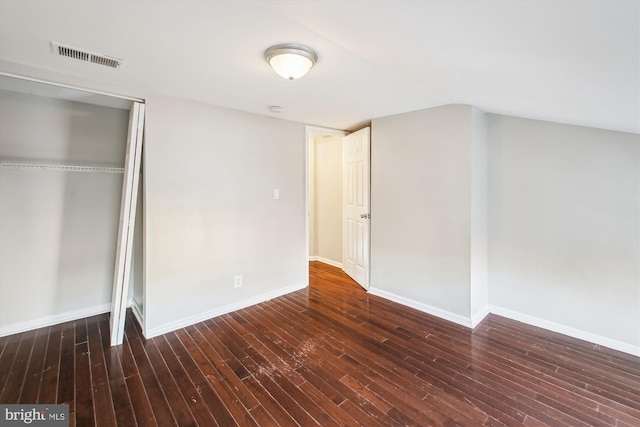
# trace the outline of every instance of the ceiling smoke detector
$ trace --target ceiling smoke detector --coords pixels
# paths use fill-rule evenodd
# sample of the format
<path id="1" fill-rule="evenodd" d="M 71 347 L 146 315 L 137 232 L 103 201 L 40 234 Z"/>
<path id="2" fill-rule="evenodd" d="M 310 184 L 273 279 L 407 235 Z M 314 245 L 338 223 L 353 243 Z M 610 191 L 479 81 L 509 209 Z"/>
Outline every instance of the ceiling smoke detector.
<path id="1" fill-rule="evenodd" d="M 58 55 L 67 57 L 112 68 L 119 68 L 124 62 L 123 60 L 105 55 L 99 54 L 89 51 L 63 45 L 56 42 L 51 42 L 52 53 Z"/>

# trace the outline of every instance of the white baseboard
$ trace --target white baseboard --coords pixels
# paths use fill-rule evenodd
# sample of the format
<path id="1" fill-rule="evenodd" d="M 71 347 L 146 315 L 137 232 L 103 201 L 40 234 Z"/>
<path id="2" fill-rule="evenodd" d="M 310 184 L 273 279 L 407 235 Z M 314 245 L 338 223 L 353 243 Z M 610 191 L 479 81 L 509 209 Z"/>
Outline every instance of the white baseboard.
<path id="1" fill-rule="evenodd" d="M 455 323 L 464 326 L 468 328 L 472 328 L 472 323 L 471 319 L 455 313 L 448 311 L 426 304 L 383 290 L 371 287 L 368 291 L 369 293 L 418 310 Z"/>
<path id="2" fill-rule="evenodd" d="M 105 313 L 110 312 L 111 308 L 111 304 L 107 303 L 77 310 L 69 311 L 53 315 L 45 316 L 35 319 L 27 321 L 14 323 L 0 326 L 0 336 L 5 336 L 40 328 L 80 319 Z"/>
<path id="3" fill-rule="evenodd" d="M 131 306 L 132 310 L 132 312 L 138 323 L 142 331 L 144 331 L 144 317 L 142 312 L 136 301 L 134 300 Z"/>
<path id="4" fill-rule="evenodd" d="M 315 257 L 315 261 L 321 262 L 338 268 L 342 269 L 342 263 L 318 256 Z"/>
<path id="5" fill-rule="evenodd" d="M 205 320 L 261 303 L 307 287 L 306 283 L 296 284 L 281 288 L 231 304 L 204 312 L 199 314 L 174 321 L 145 331 L 145 338 L 149 339 L 175 330 L 201 322 Z"/>
<path id="6" fill-rule="evenodd" d="M 508 309 L 498 306 L 490 305 L 490 312 L 497 315 L 562 334 L 575 338 L 587 341 L 597 346 L 602 346 L 640 357 L 640 346 L 636 346 L 596 334 L 588 332 L 544 319 Z"/>
<path id="7" fill-rule="evenodd" d="M 316 256 L 309 256 L 309 259 L 307 260 L 312 261 L 317 261 L 318 259 L 318 257 Z"/>
<path id="8" fill-rule="evenodd" d="M 370 288 L 369 293 L 444 319 L 469 328 L 474 328 L 490 313 L 562 334 L 592 343 L 596 346 L 601 346 L 626 353 L 636 356 L 640 356 L 640 347 L 606 337 L 581 330 L 540 318 L 501 307 L 490 305 L 469 318 L 426 304 L 382 290 L 375 288 Z"/>
<path id="9" fill-rule="evenodd" d="M 490 309 L 489 306 L 486 306 L 483 308 L 474 315 L 471 316 L 471 327 L 474 328 L 490 313 Z"/>

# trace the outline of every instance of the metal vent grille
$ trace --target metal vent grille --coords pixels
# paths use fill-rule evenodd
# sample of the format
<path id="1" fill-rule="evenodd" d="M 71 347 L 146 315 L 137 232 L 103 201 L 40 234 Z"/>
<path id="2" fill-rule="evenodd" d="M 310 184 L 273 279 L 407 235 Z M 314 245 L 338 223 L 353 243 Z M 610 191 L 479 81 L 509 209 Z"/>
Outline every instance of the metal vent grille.
<path id="1" fill-rule="evenodd" d="M 52 52 L 55 54 L 83 61 L 105 66 L 112 68 L 118 68 L 123 64 L 123 60 L 116 58 L 98 54 L 92 52 L 71 47 L 52 42 Z"/>

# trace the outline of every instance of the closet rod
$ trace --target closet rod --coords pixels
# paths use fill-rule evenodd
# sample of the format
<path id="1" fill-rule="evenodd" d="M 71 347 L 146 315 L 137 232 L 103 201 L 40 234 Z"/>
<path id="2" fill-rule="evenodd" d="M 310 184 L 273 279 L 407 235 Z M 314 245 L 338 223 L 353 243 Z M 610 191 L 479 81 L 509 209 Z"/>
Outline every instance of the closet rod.
<path id="1" fill-rule="evenodd" d="M 0 164 L 0 169 L 10 169 L 33 170 L 59 171 L 68 172 L 79 172 L 102 173 L 111 173 L 124 174 L 124 168 L 105 167 L 93 166 L 68 165 L 48 164 L 24 163 L 4 162 Z"/>

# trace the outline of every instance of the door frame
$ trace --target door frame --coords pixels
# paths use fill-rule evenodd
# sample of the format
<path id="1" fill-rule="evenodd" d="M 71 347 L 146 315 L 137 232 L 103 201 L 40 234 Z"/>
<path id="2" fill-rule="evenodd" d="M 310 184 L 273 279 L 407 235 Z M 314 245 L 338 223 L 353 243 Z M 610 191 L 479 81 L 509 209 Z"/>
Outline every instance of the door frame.
<path id="1" fill-rule="evenodd" d="M 307 288 L 309 285 L 309 263 L 310 253 L 309 249 L 310 237 L 310 199 L 311 195 L 309 191 L 309 187 L 311 180 L 310 172 L 312 171 L 310 163 L 310 157 L 311 149 L 314 148 L 315 139 L 316 137 L 328 135 L 345 137 L 349 132 L 335 129 L 312 126 L 306 126 L 305 130 L 305 212 L 305 267 L 306 275 L 305 279 Z"/>

